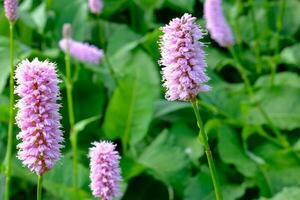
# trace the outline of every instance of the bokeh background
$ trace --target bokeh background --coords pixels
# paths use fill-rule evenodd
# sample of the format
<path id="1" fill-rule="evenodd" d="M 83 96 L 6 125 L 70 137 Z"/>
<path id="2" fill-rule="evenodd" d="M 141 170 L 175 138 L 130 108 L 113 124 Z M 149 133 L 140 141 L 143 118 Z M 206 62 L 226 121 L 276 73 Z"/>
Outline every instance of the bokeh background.
<path id="1" fill-rule="evenodd" d="M 92 141 L 111 140 L 118 144 L 118 149 L 122 157 L 121 167 L 124 180 L 122 184 L 123 200 L 213 200 L 214 195 L 205 155 L 197 136 L 198 131 L 191 105 L 185 102 L 167 102 L 164 98 L 164 90 L 161 85 L 158 41 L 161 34 L 159 28 L 175 17 L 180 17 L 186 12 L 193 14 L 206 32 L 203 16 L 203 0 L 105 0 L 103 12 L 97 17 L 89 12 L 87 0 L 21 0 L 18 20 L 15 27 L 16 50 L 15 63 L 25 58 L 49 59 L 57 64 L 61 78 L 64 76 L 64 55 L 59 48 L 58 43 L 62 36 L 62 27 L 64 23 L 72 23 L 72 38 L 93 44 L 104 50 L 106 56 L 100 65 L 92 65 L 72 60 L 72 72 L 75 77 L 74 94 L 75 116 L 79 133 L 78 140 L 80 168 L 80 188 L 76 194 L 72 184 L 72 166 L 66 98 L 65 85 L 61 84 L 62 103 L 61 113 L 65 140 L 62 159 L 57 163 L 54 169 L 45 175 L 43 189 L 44 200 L 77 200 L 93 199 L 89 186 L 89 164 L 87 154 Z M 207 54 L 208 72 L 211 79 L 212 92 L 199 94 L 199 105 L 211 145 L 222 186 L 225 200 L 300 200 L 300 194 L 300 128 L 300 81 L 299 77 L 300 55 L 300 0 L 223 0 L 223 11 L 235 35 L 242 66 L 246 71 L 254 91 L 255 101 L 248 94 L 240 74 L 237 69 L 238 65 L 228 50 L 219 46 L 206 34 L 203 40 Z M 6 150 L 9 96 L 8 82 L 9 70 L 9 27 L 0 3 L 0 162 L 1 166 L 0 181 L 0 199 L 3 198 L 5 180 L 4 175 L 4 159 Z M 12 190 L 12 200 L 35 199 L 36 177 L 15 158 L 16 148 L 14 148 Z M 116 85 L 109 71 L 109 64 L 113 69 L 119 83 Z M 258 103 L 264 111 L 265 115 L 258 108 Z M 14 136 L 14 147 L 18 142 Z M 129 147 L 125 153 L 123 146 Z M 16 126 L 14 135 L 19 132 Z"/>

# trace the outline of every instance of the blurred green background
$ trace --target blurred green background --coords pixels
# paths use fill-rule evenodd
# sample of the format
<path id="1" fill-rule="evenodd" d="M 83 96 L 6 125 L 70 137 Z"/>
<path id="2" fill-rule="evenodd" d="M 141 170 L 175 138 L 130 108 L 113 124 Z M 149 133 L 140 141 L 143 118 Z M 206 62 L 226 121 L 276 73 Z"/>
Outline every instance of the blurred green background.
<path id="1" fill-rule="evenodd" d="M 89 170 L 87 154 L 92 142 L 102 139 L 112 140 L 118 144 L 118 149 L 122 156 L 121 167 L 124 180 L 122 184 L 123 200 L 214 200 L 214 194 L 204 151 L 197 138 L 198 131 L 191 105 L 184 102 L 167 102 L 164 98 L 164 90 L 161 86 L 158 41 L 161 34 L 159 28 L 175 17 L 179 17 L 187 11 L 198 18 L 198 23 L 205 29 L 205 23 L 203 19 L 203 0 L 105 0 L 103 12 L 97 17 L 89 12 L 87 0 L 20 0 L 19 18 L 15 26 L 16 52 L 15 64 L 22 59 L 36 57 L 56 62 L 62 79 L 64 73 L 64 55 L 58 47 L 63 24 L 67 22 L 72 24 L 74 39 L 87 42 L 104 49 L 106 56 L 100 66 L 90 65 L 73 60 L 72 65 L 73 73 L 78 72 L 74 88 L 75 116 L 79 133 L 80 189 L 76 195 L 72 184 L 72 168 L 65 86 L 61 84 L 63 126 L 65 140 L 62 158 L 51 171 L 45 175 L 43 192 L 44 200 L 77 200 L 93 199 L 89 186 Z M 300 200 L 300 80 L 299 76 L 300 58 L 300 0 L 223 0 L 223 9 L 235 35 L 243 68 L 245 69 L 253 87 L 254 95 L 266 116 L 259 109 L 257 105 L 248 95 L 241 77 L 237 69 L 237 63 L 226 49 L 220 47 L 206 35 L 203 41 L 206 45 L 208 72 L 211 78 L 212 92 L 199 94 L 200 110 L 206 124 L 206 128 L 217 166 L 225 200 Z M 5 179 L 3 175 L 7 136 L 9 93 L 8 85 L 9 67 L 9 53 L 8 24 L 1 5 L 0 10 L 0 162 L 1 166 L 0 183 L 0 199 L 3 199 Z M 13 161 L 12 200 L 35 199 L 36 177 L 20 164 L 15 155 Z M 108 70 L 108 65 L 112 66 L 118 80 L 117 86 Z M 91 117 L 98 117 L 97 120 L 85 121 Z M 128 146 L 128 151 L 123 151 L 124 144 Z M 276 136 L 278 132 L 283 136 L 281 139 Z M 14 145 L 19 143 L 14 136 Z M 19 132 L 15 126 L 15 135 Z M 256 68 L 261 67 L 261 72 Z"/>

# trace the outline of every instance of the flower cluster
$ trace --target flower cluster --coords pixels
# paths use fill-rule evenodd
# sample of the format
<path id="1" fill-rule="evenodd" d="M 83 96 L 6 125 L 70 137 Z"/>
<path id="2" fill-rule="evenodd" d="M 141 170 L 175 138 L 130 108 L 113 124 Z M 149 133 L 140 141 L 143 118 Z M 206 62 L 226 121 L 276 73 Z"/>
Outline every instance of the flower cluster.
<path id="1" fill-rule="evenodd" d="M 61 155 L 60 150 L 62 147 L 63 138 L 60 121 L 61 117 L 59 113 L 59 109 L 60 105 L 57 102 L 60 94 L 58 84 L 60 81 L 57 76 L 55 64 L 46 61 L 42 62 L 35 58 L 32 62 L 25 60 L 18 65 L 15 76 L 17 84 L 16 92 L 20 97 L 20 99 L 16 105 L 19 110 L 16 119 L 17 124 L 21 130 L 17 137 L 21 142 L 18 146 L 18 157 L 22 162 L 26 166 L 32 171 L 39 175 L 41 175 L 52 168 Z"/>
<path id="2" fill-rule="evenodd" d="M 99 64 L 102 59 L 104 55 L 104 53 L 102 49 L 98 49 L 96 46 L 85 43 L 83 43 L 67 38 L 63 38 L 59 43 L 60 48 L 65 52 L 69 52 L 71 56 L 81 61 L 93 64 Z"/>
<path id="3" fill-rule="evenodd" d="M 225 18 L 222 9 L 222 1 L 220 0 L 206 0 L 204 6 L 204 16 L 206 21 L 206 25 L 208 30 L 211 35 L 212 39 L 214 39 L 220 46 L 225 47 L 231 46 L 235 44 L 234 37 L 232 31 Z"/>
<path id="4" fill-rule="evenodd" d="M 4 0 L 4 7 L 5 15 L 10 22 L 15 22 L 17 20 L 18 14 L 18 1 L 16 0 Z"/>
<path id="5" fill-rule="evenodd" d="M 167 100 L 181 100 L 185 101 L 192 100 L 201 91 L 207 91 L 211 88 L 205 84 L 209 79 L 205 72 L 207 65 L 205 61 L 205 54 L 203 49 L 204 45 L 199 41 L 203 36 L 200 27 L 195 23 L 196 19 L 189 14 L 185 14 L 180 18 L 174 18 L 169 24 L 162 28 L 163 34 L 160 41 L 161 57 L 160 63 L 163 67 L 162 70 L 164 85 L 167 89 L 166 96 Z"/>
<path id="6" fill-rule="evenodd" d="M 103 8 L 103 1 L 101 0 L 90 0 L 88 1 L 89 7 L 91 12 L 98 15 L 100 14 Z"/>
<path id="7" fill-rule="evenodd" d="M 90 150 L 89 154 L 90 160 L 90 166 L 91 170 L 90 174 L 92 194 L 96 197 L 100 197 L 104 200 L 111 200 L 115 197 L 120 196 L 120 190 L 119 186 L 121 179 L 119 164 L 120 157 L 118 153 L 115 149 L 116 146 L 109 142 L 104 141 L 100 142 L 96 142 L 92 144 L 94 145 Z"/>

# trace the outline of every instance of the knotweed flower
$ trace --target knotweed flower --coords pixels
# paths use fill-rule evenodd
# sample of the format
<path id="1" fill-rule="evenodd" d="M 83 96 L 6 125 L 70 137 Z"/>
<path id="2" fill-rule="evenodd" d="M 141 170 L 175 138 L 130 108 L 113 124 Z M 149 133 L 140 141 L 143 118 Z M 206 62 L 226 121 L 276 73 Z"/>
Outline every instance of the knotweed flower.
<path id="1" fill-rule="evenodd" d="M 233 34 L 231 29 L 224 16 L 222 9 L 222 0 L 206 0 L 204 6 L 204 16 L 206 21 L 206 25 L 208 30 L 211 35 L 212 39 L 214 39 L 219 45 L 223 47 L 227 47 L 233 45 L 235 43 Z"/>
<path id="2" fill-rule="evenodd" d="M 58 83 L 60 82 L 57 75 L 55 64 L 46 61 L 42 62 L 35 58 L 32 62 L 25 60 L 18 65 L 15 76 L 17 84 L 16 93 L 21 97 L 16 106 L 19 110 L 19 111 L 16 117 L 17 124 L 21 130 L 17 137 L 21 142 L 18 146 L 18 157 L 22 162 L 27 167 L 38 175 L 41 175 L 52 168 L 61 155 L 60 150 L 62 147 L 63 138 L 60 121 L 61 117 L 59 113 L 59 109 L 60 105 L 57 102 L 60 98 Z"/>
<path id="3" fill-rule="evenodd" d="M 167 90 L 166 94 L 166 98 L 171 101 L 178 100 L 188 101 L 194 99 L 200 91 L 209 91 L 209 86 L 205 84 L 210 78 L 204 73 L 207 66 L 205 59 L 205 54 L 203 48 L 204 46 L 201 42 L 197 41 L 203 37 L 200 27 L 195 23 L 196 19 L 189 14 L 185 14 L 180 18 L 174 18 L 169 24 L 162 28 L 163 35 L 160 40 L 160 48 L 162 57 L 159 64 L 163 66 L 162 71 L 164 86 Z"/>
<path id="4" fill-rule="evenodd" d="M 96 197 L 100 197 L 104 200 L 111 200 L 115 197 L 120 196 L 120 186 L 119 186 L 121 179 L 119 164 L 119 160 L 120 158 L 119 153 L 115 150 L 116 146 L 110 142 L 103 141 L 101 142 L 97 142 L 93 143 L 94 146 L 90 148 L 89 154 L 90 160 L 90 166 L 91 170 L 90 174 L 92 194 Z"/>
<path id="5" fill-rule="evenodd" d="M 4 0 L 4 7 L 5 15 L 10 22 L 15 22 L 18 16 L 18 1 L 16 0 Z"/>
<path id="6" fill-rule="evenodd" d="M 60 47 L 65 53 L 69 50 L 70 55 L 75 58 L 81 61 L 93 64 L 99 64 L 102 59 L 104 55 L 104 53 L 102 49 L 98 49 L 96 46 L 85 43 L 78 42 L 71 39 L 63 38 L 59 43 Z"/>
<path id="7" fill-rule="evenodd" d="M 88 0 L 89 7 L 91 12 L 97 15 L 100 14 L 103 8 L 103 1 L 101 0 Z"/>

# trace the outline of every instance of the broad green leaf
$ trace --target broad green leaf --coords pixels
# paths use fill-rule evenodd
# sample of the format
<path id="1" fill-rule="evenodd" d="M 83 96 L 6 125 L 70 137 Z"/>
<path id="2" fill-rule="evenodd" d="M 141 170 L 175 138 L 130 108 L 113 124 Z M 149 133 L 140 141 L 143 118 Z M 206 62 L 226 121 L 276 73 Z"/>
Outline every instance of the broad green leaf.
<path id="1" fill-rule="evenodd" d="M 215 194 L 213 188 L 211 177 L 207 171 L 203 171 L 199 173 L 194 177 L 190 179 L 185 190 L 184 196 L 184 200 L 214 200 L 215 198 Z M 222 184 L 222 191 L 224 200 L 236 200 L 241 198 L 244 194 L 249 184 L 246 182 L 239 185 L 235 184 Z"/>
<path id="2" fill-rule="evenodd" d="M 275 75 L 274 82 L 273 84 L 277 86 L 288 86 L 298 88 L 300 88 L 300 78 L 298 74 L 291 72 L 280 72 Z M 260 88 L 264 87 L 268 87 L 270 84 L 271 76 L 269 75 L 266 75 L 259 77 L 255 83 L 254 86 Z"/>
<path id="3" fill-rule="evenodd" d="M 241 142 L 238 137 L 237 133 L 232 129 L 229 127 L 224 125 L 220 125 L 218 128 L 218 148 L 220 156 L 223 161 L 228 164 L 233 164 L 237 169 L 242 174 L 247 177 L 253 177 L 255 174 L 257 169 L 256 165 L 246 154 L 243 149 Z"/>
<path id="4" fill-rule="evenodd" d="M 134 160 L 131 158 L 123 156 L 120 162 L 120 164 L 122 172 L 122 176 L 126 181 L 129 180 L 134 177 L 137 176 L 143 172 L 144 172 L 145 168 L 144 166 L 138 163 Z"/>
<path id="5" fill-rule="evenodd" d="M 43 187 L 46 191 L 50 193 L 58 199 L 65 200 L 70 200 L 75 199 L 82 200 L 92 198 L 88 185 L 89 185 L 89 176 L 88 169 L 81 165 L 79 165 L 79 189 L 73 188 L 72 184 L 72 162 L 70 158 L 64 158 L 56 164 L 53 169 L 45 174 L 43 182 Z M 13 161 L 13 170 L 12 174 L 14 176 L 32 183 L 35 184 L 37 179 L 36 174 L 30 173 L 28 169 L 23 166 L 22 165 L 19 160 L 15 159 Z"/>
<path id="6" fill-rule="evenodd" d="M 135 3 L 141 7 L 145 9 L 153 9 L 160 8 L 165 0 L 134 0 Z"/>
<path id="7" fill-rule="evenodd" d="M 300 115 L 298 114 L 300 111 L 299 101 L 300 99 L 300 89 L 298 88 L 287 86 L 275 86 L 273 87 L 268 87 L 260 89 L 256 94 L 256 96 L 262 107 L 272 121 L 278 128 L 282 129 L 291 130 L 300 127 L 299 121 L 300 119 Z M 265 119 L 257 108 L 258 107 L 251 107 L 245 115 L 249 123 L 258 125 L 267 124 Z"/>
<path id="8" fill-rule="evenodd" d="M 276 194 L 274 197 L 270 198 L 265 198 L 263 197 L 258 200 L 298 200 L 300 195 L 300 187 L 286 187 L 284 188 L 283 189 L 283 190 Z"/>
<path id="9" fill-rule="evenodd" d="M 118 86 L 113 95 L 109 103 L 105 118 L 103 127 L 106 135 L 107 136 L 112 139 L 121 137 L 124 143 L 130 142 L 131 144 L 135 144 L 141 140 L 146 135 L 154 110 L 154 102 L 158 93 L 157 89 L 159 84 L 158 75 L 155 69 L 155 66 L 150 58 L 143 51 L 139 50 L 132 56 L 129 66 L 132 75 L 128 75 L 125 79 L 119 80 Z"/>
<path id="10" fill-rule="evenodd" d="M 163 182 L 168 185 L 170 184 L 177 188 L 184 185 L 186 180 L 185 173 L 186 168 L 188 163 L 187 155 L 182 148 L 174 144 L 175 136 L 169 133 L 165 130 L 157 136 L 155 140 L 148 146 L 138 159 L 140 163 L 153 173 L 153 175 Z"/>
<path id="11" fill-rule="evenodd" d="M 286 64 L 295 65 L 293 66 L 299 67 L 300 65 L 300 43 L 289 46 L 283 49 L 281 53 L 281 61 Z"/>
<path id="12" fill-rule="evenodd" d="M 130 47 L 128 44 L 132 44 L 133 48 L 134 47 L 138 44 L 138 41 L 142 37 L 131 30 L 130 30 L 128 26 L 124 25 L 122 25 L 117 28 L 111 36 L 109 36 L 107 51 L 107 55 L 110 56 L 114 55 L 116 53 L 121 49 L 125 49 L 123 48 L 128 45 Z"/>
<path id="13" fill-rule="evenodd" d="M 200 143 L 198 136 L 198 130 L 194 131 L 187 126 L 186 124 L 182 123 L 175 123 L 171 128 L 170 133 L 176 137 L 176 144 L 180 146 L 184 149 L 184 151 L 191 159 L 197 166 L 198 164 L 198 160 L 204 153 L 203 147 Z"/>
<path id="14" fill-rule="evenodd" d="M 187 11 L 191 12 L 193 9 L 194 5 L 196 1 L 194 0 L 166 0 L 166 5 L 174 9 L 174 10 L 179 9 L 183 11 Z"/>
<path id="15" fill-rule="evenodd" d="M 42 34 L 46 25 L 47 21 L 46 2 L 45 4 L 45 2 L 41 4 L 31 13 L 32 18 L 35 23 L 37 27 L 36 27 L 38 32 L 41 34 Z"/>
<path id="16" fill-rule="evenodd" d="M 155 108 L 156 108 L 154 116 L 155 118 L 159 118 L 163 116 L 167 115 L 176 111 L 187 108 L 191 108 L 191 104 L 190 103 L 182 102 L 172 102 L 164 100 L 160 100 L 156 102 L 156 104 Z"/>
<path id="17" fill-rule="evenodd" d="M 10 71 L 10 62 L 9 43 L 9 38 L 4 37 L 0 36 L 0 45 L 1 43 L 0 50 L 0 61 L 1 59 L 0 68 L 0 94 L 2 93 L 7 82 L 7 79 L 9 75 Z M 31 50 L 30 48 L 26 46 L 21 43 L 16 41 L 15 44 L 15 59 L 14 61 L 15 65 L 22 59 L 26 58 L 26 57 L 30 54 Z"/>

